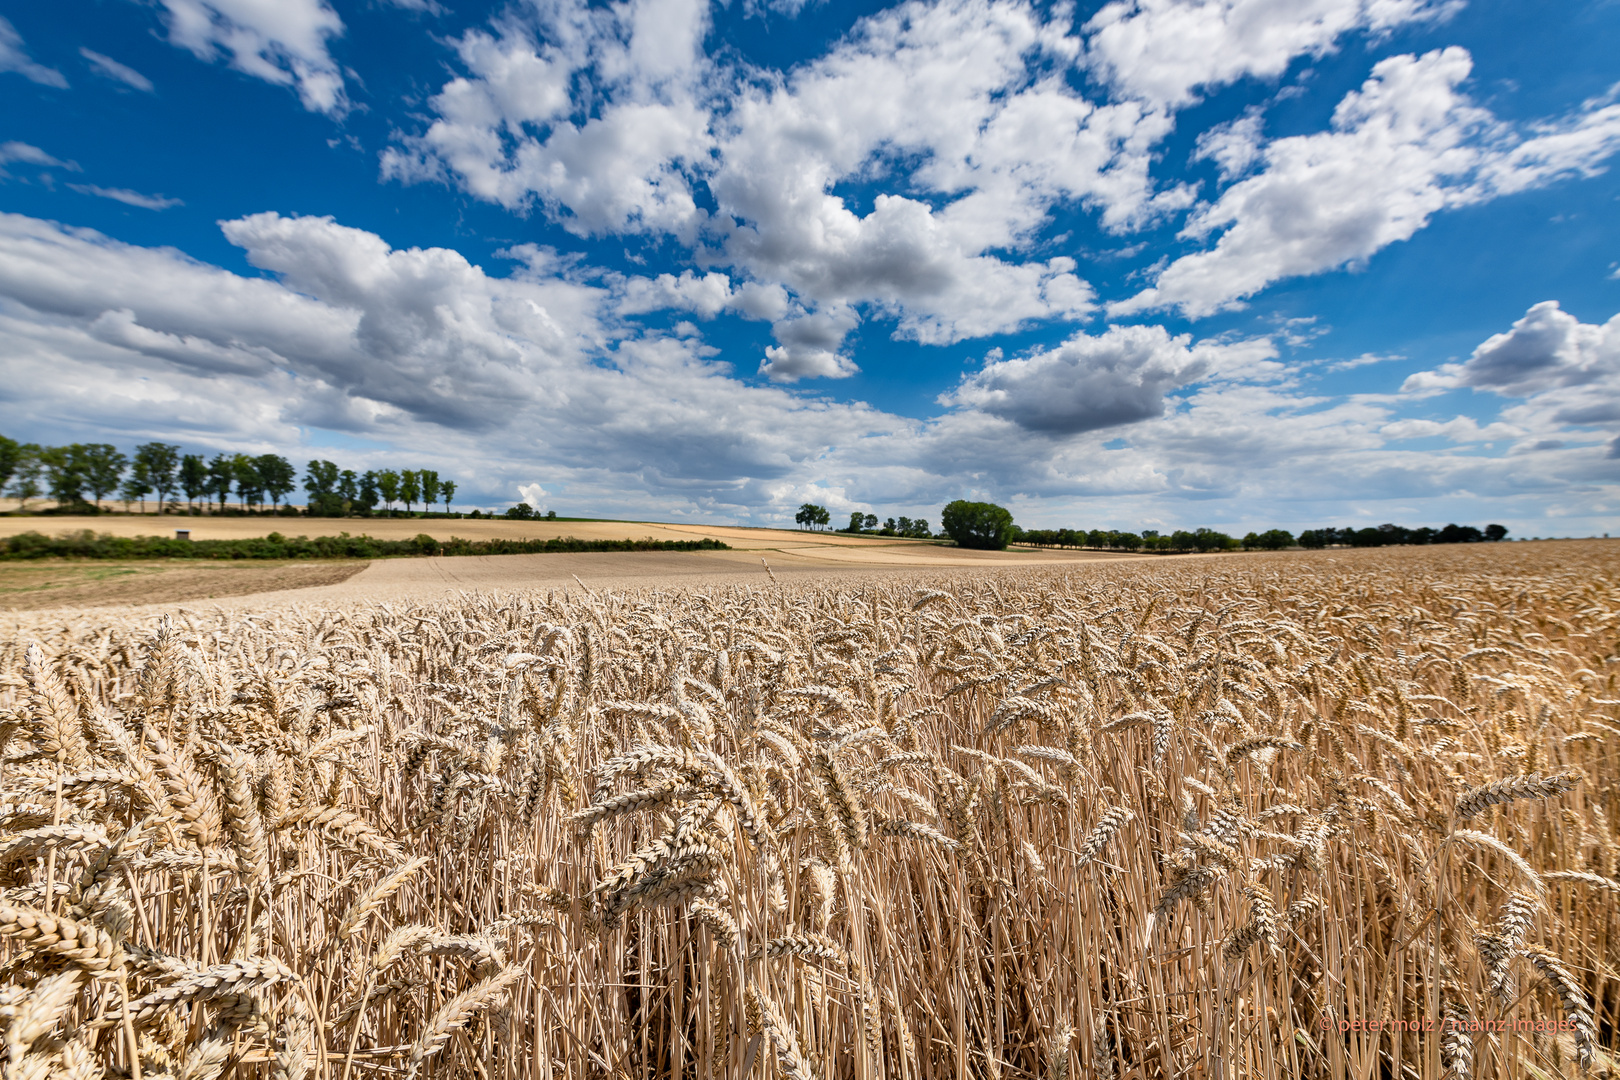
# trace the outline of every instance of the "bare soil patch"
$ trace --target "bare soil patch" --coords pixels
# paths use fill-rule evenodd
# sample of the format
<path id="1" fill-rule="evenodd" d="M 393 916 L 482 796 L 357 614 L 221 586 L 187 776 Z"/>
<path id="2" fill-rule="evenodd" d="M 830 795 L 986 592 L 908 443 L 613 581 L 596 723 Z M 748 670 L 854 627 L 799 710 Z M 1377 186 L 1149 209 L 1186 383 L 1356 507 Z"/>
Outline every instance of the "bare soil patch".
<path id="1" fill-rule="evenodd" d="M 43 560 L 0 563 L 0 610 L 37 610 L 46 608 L 157 604 L 221 597 L 230 597 L 336 585 L 363 571 L 368 564 L 361 560 L 337 563 L 300 561 L 274 562 L 107 561 Z"/>

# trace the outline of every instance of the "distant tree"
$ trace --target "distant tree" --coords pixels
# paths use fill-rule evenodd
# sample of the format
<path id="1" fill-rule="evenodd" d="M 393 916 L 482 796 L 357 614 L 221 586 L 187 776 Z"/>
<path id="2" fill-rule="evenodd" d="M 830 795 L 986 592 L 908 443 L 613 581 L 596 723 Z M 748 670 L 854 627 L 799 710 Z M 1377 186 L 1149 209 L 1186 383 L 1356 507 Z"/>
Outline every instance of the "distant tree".
<path id="1" fill-rule="evenodd" d="M 876 529 L 878 525 L 878 518 L 873 514 L 865 514 L 863 521 L 863 531 L 872 531 Z"/>
<path id="2" fill-rule="evenodd" d="M 261 506 L 265 487 L 263 478 L 259 471 L 257 458 L 244 454 L 238 454 L 233 457 L 232 466 L 236 479 L 238 493 L 246 509 L 249 502 L 256 507 Z"/>
<path id="3" fill-rule="evenodd" d="M 43 492 L 42 484 L 43 466 L 40 446 L 31 444 L 19 444 L 16 459 L 12 467 L 11 477 L 12 481 L 11 495 L 19 500 L 19 510 L 26 511 L 27 500 L 39 497 Z"/>
<path id="4" fill-rule="evenodd" d="M 180 446 L 158 442 L 152 442 L 137 447 L 133 457 L 137 464 L 144 462 L 147 479 L 158 498 L 158 512 L 162 513 L 170 492 L 175 491 L 180 454 Z"/>
<path id="5" fill-rule="evenodd" d="M 852 533 L 857 533 L 862 531 L 864 520 L 864 513 L 857 511 L 851 513 L 850 521 L 847 527 L 844 531 Z"/>
<path id="6" fill-rule="evenodd" d="M 400 474 L 392 470 L 382 470 L 377 475 L 377 485 L 386 509 L 391 512 L 392 504 L 399 496 L 401 479 Z"/>
<path id="7" fill-rule="evenodd" d="M 179 482 L 182 493 L 186 496 L 189 509 L 197 499 L 208 492 L 210 483 L 206 461 L 201 455 L 189 454 L 182 458 L 179 470 Z"/>
<path id="8" fill-rule="evenodd" d="M 356 507 L 368 513 L 375 508 L 380 499 L 379 486 L 379 476 L 377 472 L 368 470 L 360 478 L 358 498 L 355 503 Z"/>
<path id="9" fill-rule="evenodd" d="M 828 523 L 830 519 L 830 514 L 825 507 L 811 503 L 806 503 L 801 505 L 794 520 L 803 528 L 812 528 Z"/>
<path id="10" fill-rule="evenodd" d="M 232 457 L 222 452 L 215 455 L 208 465 L 209 486 L 208 490 L 217 496 L 220 513 L 224 512 L 226 503 L 235 484 L 235 475 Z"/>
<path id="11" fill-rule="evenodd" d="M 421 498 L 425 505 L 425 511 L 431 510 L 431 504 L 437 501 L 441 486 L 441 482 L 436 471 L 430 470 L 420 470 L 419 477 Z"/>
<path id="12" fill-rule="evenodd" d="M 1484 535 L 1487 541 L 1496 542 L 1504 540 L 1508 534 L 1509 530 L 1505 527 L 1499 524 L 1488 524 L 1484 531 Z"/>
<path id="13" fill-rule="evenodd" d="M 336 463 L 323 459 L 307 461 L 303 487 L 307 494 L 306 511 L 309 515 L 327 517 L 340 516 L 344 513 L 343 496 L 340 487 L 342 475 Z"/>
<path id="14" fill-rule="evenodd" d="M 444 480 L 440 485 L 446 513 L 451 513 L 451 502 L 455 494 L 457 485 L 453 480 Z"/>
<path id="15" fill-rule="evenodd" d="M 1242 539 L 1242 546 L 1248 550 L 1281 550 L 1293 545 L 1294 537 L 1285 530 L 1277 529 L 1272 529 L 1262 533 L 1251 532 Z"/>
<path id="16" fill-rule="evenodd" d="M 990 503 L 956 500 L 946 506 L 942 514 L 943 529 L 960 547 L 991 550 L 1000 550 L 1006 547 L 1013 534 L 1014 525 L 1011 513 L 1002 507 Z"/>
<path id="17" fill-rule="evenodd" d="M 76 446 L 43 447 L 40 452 L 40 459 L 44 469 L 47 490 L 60 511 L 83 501 L 82 494 L 84 486 L 82 455 Z"/>
<path id="18" fill-rule="evenodd" d="M 96 507 L 99 512 L 101 499 L 117 490 L 122 474 L 128 463 L 128 458 L 110 444 L 75 444 L 69 450 L 76 459 L 84 487 L 92 493 Z"/>
<path id="19" fill-rule="evenodd" d="M 927 519 L 912 519 L 912 528 L 908 535 L 914 538 L 927 539 L 931 537 L 930 527 Z"/>
<path id="20" fill-rule="evenodd" d="M 23 444 L 0 434 L 0 489 L 4 489 L 10 481 L 22 459 Z"/>
<path id="21" fill-rule="evenodd" d="M 407 513 L 410 514 L 413 503 L 421 497 L 420 472 L 413 470 L 405 470 L 400 473 L 399 498 L 405 503 Z"/>
<path id="22" fill-rule="evenodd" d="M 893 516 L 885 520 L 882 532 L 888 535 L 898 535 L 897 521 Z"/>
<path id="23" fill-rule="evenodd" d="M 296 470 L 289 460 L 278 455 L 266 454 L 255 459 L 255 464 L 265 492 L 272 498 L 273 508 L 279 510 L 281 499 L 294 490 L 297 482 Z"/>
<path id="24" fill-rule="evenodd" d="M 134 461 L 121 487 L 120 494 L 128 511 L 129 502 L 139 500 L 141 504 L 141 512 L 145 514 L 144 503 L 145 497 L 153 491 L 153 485 L 150 478 L 147 462 L 137 457 Z"/>

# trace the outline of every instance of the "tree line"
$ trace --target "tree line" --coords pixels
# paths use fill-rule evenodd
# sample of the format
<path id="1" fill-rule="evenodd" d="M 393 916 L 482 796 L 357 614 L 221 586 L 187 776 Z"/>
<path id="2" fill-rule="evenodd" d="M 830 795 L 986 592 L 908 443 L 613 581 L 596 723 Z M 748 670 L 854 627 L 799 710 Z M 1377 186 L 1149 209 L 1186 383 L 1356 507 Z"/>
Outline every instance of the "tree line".
<path id="1" fill-rule="evenodd" d="M 1051 529 L 1022 530 L 1014 526 L 1010 541 L 1042 546 L 1138 551 L 1198 552 L 1229 550 L 1281 550 L 1295 546 L 1313 550 L 1333 546 L 1358 547 L 1489 542 L 1504 540 L 1510 530 L 1496 523 L 1483 528 L 1450 524 L 1440 528 L 1428 527 L 1410 528 L 1389 524 L 1365 528 L 1322 528 L 1302 531 L 1297 537 L 1285 529 L 1251 532 L 1239 538 L 1212 529 L 1178 530 L 1164 534 L 1152 529 L 1139 533 L 1113 530 Z"/>
<path id="2" fill-rule="evenodd" d="M 848 525 L 836 531 L 854 534 L 869 534 L 920 539 L 935 538 L 926 519 L 914 519 L 902 516 L 889 518 L 880 526 L 878 516 L 857 511 L 851 514 Z M 831 522 L 831 513 L 826 507 L 811 503 L 801 504 L 795 518 L 796 523 L 805 528 L 827 527 Z"/>
<path id="3" fill-rule="evenodd" d="M 148 497 L 154 497 L 160 512 L 175 498 L 183 497 L 189 511 L 215 506 L 222 514 L 233 492 L 244 510 L 252 507 L 262 512 L 268 502 L 272 514 L 292 512 L 284 500 L 299 486 L 298 470 L 287 458 L 272 454 L 217 453 L 211 459 L 199 454 L 183 454 L 179 445 L 156 442 L 141 444 L 128 456 L 110 443 L 79 443 L 55 447 L 19 442 L 0 434 L 0 490 L 17 499 L 24 512 L 32 500 L 49 497 L 64 512 L 100 511 L 104 500 L 118 497 L 127 509 L 137 502 L 144 514 Z M 408 513 L 419 502 L 427 509 L 442 499 L 447 513 L 457 485 L 432 470 L 378 470 L 356 473 L 319 458 L 308 463 L 302 486 L 308 494 L 306 513 L 312 516 L 367 515 L 403 502 Z"/>

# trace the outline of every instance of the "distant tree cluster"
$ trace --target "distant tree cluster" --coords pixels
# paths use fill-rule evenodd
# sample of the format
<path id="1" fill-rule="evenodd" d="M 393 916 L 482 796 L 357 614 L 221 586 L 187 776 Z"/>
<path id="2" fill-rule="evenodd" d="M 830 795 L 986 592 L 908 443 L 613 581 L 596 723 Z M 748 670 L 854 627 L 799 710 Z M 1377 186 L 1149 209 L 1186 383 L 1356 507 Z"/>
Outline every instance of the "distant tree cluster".
<path id="1" fill-rule="evenodd" d="M 1509 533 L 1502 525 L 1490 524 L 1484 530 L 1471 526 L 1448 525 L 1439 529 L 1429 527 L 1410 529 L 1388 524 L 1374 528 L 1306 530 L 1297 537 L 1282 528 L 1249 533 L 1239 539 L 1213 529 L 1179 530 L 1167 534 L 1145 529 L 1141 534 L 1111 530 L 1047 529 L 1017 530 L 1013 540 L 1031 545 L 1128 551 L 1203 552 L 1226 550 L 1282 550 L 1297 545 L 1310 549 L 1337 546 L 1366 547 L 1499 541 Z"/>
<path id="2" fill-rule="evenodd" d="M 542 514 L 527 502 L 520 502 L 506 509 L 504 516 L 511 519 L 524 520 L 555 520 L 557 516 L 555 510 L 549 510 Z M 478 516 L 478 511 L 474 510 L 473 516 Z"/>
<path id="3" fill-rule="evenodd" d="M 51 447 L 19 442 L 0 435 L 0 487 L 17 500 L 25 512 L 31 500 L 48 496 L 62 512 L 100 511 L 103 501 L 115 497 L 124 501 L 126 509 L 137 502 L 145 513 L 147 499 L 153 496 L 160 511 L 174 496 L 183 494 L 189 504 L 215 492 L 223 499 L 234 486 L 240 490 L 242 502 L 262 507 L 267 499 L 278 510 L 284 497 L 294 489 L 296 472 L 286 459 L 275 455 L 218 454 L 211 462 L 198 455 L 182 455 L 178 445 L 155 442 L 138 445 L 130 456 L 110 444 L 93 443 Z"/>
<path id="4" fill-rule="evenodd" d="M 827 526 L 831 521 L 830 513 L 826 507 L 807 502 L 801 505 L 795 517 L 796 523 L 802 528 L 809 528 L 813 529 Z"/>
<path id="5" fill-rule="evenodd" d="M 148 498 L 154 499 L 159 511 L 181 496 L 188 509 L 213 506 L 222 513 L 234 492 L 242 508 L 290 512 L 283 504 L 299 483 L 297 469 L 287 458 L 272 454 L 217 453 L 211 459 L 199 454 L 183 454 L 178 445 L 155 442 L 140 445 L 128 456 L 111 444 L 95 443 L 52 447 L 20 442 L 0 435 L 0 489 L 17 499 L 25 512 L 31 500 L 49 497 L 61 512 L 99 512 L 105 499 L 120 498 L 128 509 L 137 503 L 144 514 Z M 332 461 L 309 461 L 303 487 L 310 495 L 307 512 L 314 516 L 365 514 L 403 502 L 408 512 L 417 502 L 430 505 L 442 499 L 447 511 L 457 486 L 431 470 L 342 471 Z"/>
<path id="6" fill-rule="evenodd" d="M 408 514 L 417 503 L 422 503 L 425 511 L 442 499 L 447 513 L 458 486 L 453 480 L 442 479 L 434 470 L 369 470 L 363 473 L 341 468 L 331 461 L 319 459 L 308 462 L 303 487 L 308 494 L 307 507 L 309 515 L 335 517 L 372 514 L 380 507 L 384 512 L 392 513 L 395 503 L 403 503 Z"/>
<path id="7" fill-rule="evenodd" d="M 1332 546 L 1367 547 L 1488 542 L 1502 541 L 1510 531 L 1500 524 L 1489 524 L 1482 530 L 1476 527 L 1449 524 L 1441 528 L 1423 527 L 1412 529 L 1388 523 L 1375 527 L 1306 530 L 1298 536 L 1300 547 L 1317 549 Z"/>
<path id="8" fill-rule="evenodd" d="M 933 539 L 928 520 L 919 518 L 915 519 L 902 516 L 889 518 L 880 525 L 877 515 L 852 512 L 849 524 L 839 531 L 858 534 L 863 533 L 917 539 Z M 828 522 L 824 517 L 820 523 L 824 525 Z"/>

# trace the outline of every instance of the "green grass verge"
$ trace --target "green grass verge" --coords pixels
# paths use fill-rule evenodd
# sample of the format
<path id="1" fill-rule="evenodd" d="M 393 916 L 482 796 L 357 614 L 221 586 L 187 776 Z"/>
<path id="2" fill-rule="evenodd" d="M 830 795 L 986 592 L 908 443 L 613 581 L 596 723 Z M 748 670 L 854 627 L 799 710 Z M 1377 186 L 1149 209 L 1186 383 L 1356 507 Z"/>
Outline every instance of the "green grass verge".
<path id="1" fill-rule="evenodd" d="M 466 540 L 459 538 L 439 540 L 422 533 L 410 540 L 390 540 L 348 535 L 288 538 L 276 532 L 262 538 L 223 540 L 180 540 L 162 537 L 117 537 L 85 530 L 52 538 L 33 531 L 0 540 L 0 560 L 55 558 L 102 559 L 371 559 L 393 557 L 501 555 L 511 554 L 730 550 L 728 545 L 718 540 L 580 540 L 575 538 Z"/>

